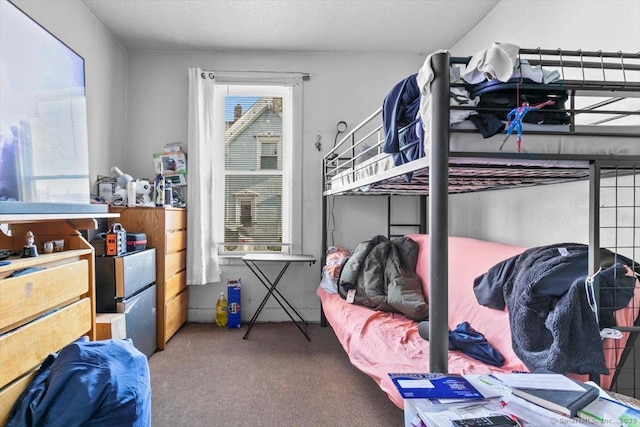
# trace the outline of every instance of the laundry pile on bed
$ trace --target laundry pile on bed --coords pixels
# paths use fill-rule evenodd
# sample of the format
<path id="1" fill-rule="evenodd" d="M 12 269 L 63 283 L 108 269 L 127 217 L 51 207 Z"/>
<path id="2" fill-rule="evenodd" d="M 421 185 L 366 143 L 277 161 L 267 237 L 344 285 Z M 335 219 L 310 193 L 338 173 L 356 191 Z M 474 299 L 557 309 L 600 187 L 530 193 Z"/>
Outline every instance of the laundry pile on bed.
<path id="1" fill-rule="evenodd" d="M 523 116 L 522 121 L 526 123 L 565 125 L 570 122 L 570 116 L 563 110 L 568 97 L 568 91 L 560 85 L 543 87 L 551 83 L 561 83 L 561 74 L 556 70 L 544 69 L 540 66 L 532 66 L 527 60 L 518 58 L 519 46 L 505 43 L 494 43 L 490 48 L 474 54 L 466 65 L 458 64 L 450 66 L 450 125 L 469 119 L 485 139 L 505 131 L 508 113 L 525 102 L 532 106 L 539 105 L 547 101 L 553 102 Z M 385 139 L 383 151 L 392 154 L 396 166 L 415 160 L 425 155 L 430 137 L 431 83 L 434 77 L 431 62 L 434 54 L 448 51 L 440 50 L 428 56 L 419 72 L 410 76 L 396 84 L 383 100 L 382 114 Z M 406 180 L 411 181 L 411 175 L 407 174 Z M 524 87 L 533 85 L 533 89 Z"/>

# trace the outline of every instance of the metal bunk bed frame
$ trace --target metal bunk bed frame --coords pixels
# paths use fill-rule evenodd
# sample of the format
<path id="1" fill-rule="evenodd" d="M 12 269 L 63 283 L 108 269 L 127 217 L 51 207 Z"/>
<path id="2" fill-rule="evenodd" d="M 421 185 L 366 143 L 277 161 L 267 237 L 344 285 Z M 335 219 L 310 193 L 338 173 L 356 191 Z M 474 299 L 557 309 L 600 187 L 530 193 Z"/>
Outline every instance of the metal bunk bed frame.
<path id="1" fill-rule="evenodd" d="M 430 155 L 353 184 L 352 189 L 371 184 L 382 179 L 392 179 L 408 172 L 428 168 L 428 222 L 430 262 L 429 283 L 439 285 L 430 287 L 429 303 L 430 329 L 430 372 L 448 372 L 448 249 L 449 228 L 448 217 L 448 194 L 471 191 L 468 186 L 457 191 L 454 184 L 450 186 L 450 169 L 454 170 L 451 161 L 449 144 L 432 143 L 436 141 L 450 141 L 450 86 L 449 69 L 452 63 L 466 63 L 471 58 L 452 58 L 448 52 L 432 55 L 433 81 L 431 85 L 431 135 L 429 147 Z M 612 91 L 634 92 L 631 97 L 640 97 L 640 82 L 627 79 L 627 71 L 640 71 L 640 53 L 635 54 L 577 51 L 545 50 L 539 49 L 520 49 L 520 55 L 534 55 L 540 58 L 530 60 L 531 65 L 557 66 L 561 68 L 564 78 L 564 67 L 573 67 L 582 70 L 582 80 L 563 80 L 562 86 L 571 92 L 571 108 L 564 110 L 574 118 L 577 111 L 573 100 L 576 90 L 588 90 L 590 96 L 601 96 L 612 97 Z M 489 188 L 485 186 L 478 189 L 503 188 L 526 185 L 534 185 L 582 179 L 589 179 L 589 255 L 590 275 L 596 271 L 599 264 L 600 230 L 600 184 L 604 171 L 613 168 L 627 174 L 637 174 L 636 167 L 640 166 L 640 156 L 576 155 L 534 155 L 535 158 L 582 160 L 588 163 L 588 167 L 564 172 L 550 178 L 517 180 Z M 381 113 L 379 109 L 346 135 L 323 159 L 323 223 L 322 254 L 327 250 L 327 196 L 353 193 L 348 189 L 332 189 L 329 183 L 330 177 L 349 167 L 356 167 L 355 133 Z M 519 153 L 455 153 L 454 157 L 517 158 L 532 158 Z M 602 70 L 603 81 L 592 81 L 585 78 L 586 69 Z M 622 81 L 607 81 L 605 69 L 619 70 L 623 77 Z M 381 186 L 373 190 L 371 194 L 394 194 L 394 190 Z M 610 110 L 607 113 L 620 117 L 631 112 Z M 352 145 L 346 151 L 339 151 L 349 140 Z M 380 131 L 379 127 L 368 133 L 362 140 Z M 326 326 L 326 319 L 321 312 L 321 323 Z M 628 332 L 639 332 L 640 328 L 630 328 Z M 567 61 L 566 57 L 577 57 L 579 60 Z M 629 342 L 633 343 L 636 334 L 632 334 Z M 630 349 L 626 348 L 623 355 L 623 360 Z M 423 189 L 414 194 L 425 194 Z M 614 59 L 620 62 L 613 62 L 608 59 Z"/>

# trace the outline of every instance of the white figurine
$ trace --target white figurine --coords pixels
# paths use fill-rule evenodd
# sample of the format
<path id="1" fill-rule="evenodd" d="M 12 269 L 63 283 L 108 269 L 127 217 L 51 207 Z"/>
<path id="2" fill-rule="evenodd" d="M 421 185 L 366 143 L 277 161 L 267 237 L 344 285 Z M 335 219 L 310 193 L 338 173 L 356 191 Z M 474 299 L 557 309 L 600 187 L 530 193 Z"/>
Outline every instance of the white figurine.
<path id="1" fill-rule="evenodd" d="M 38 252 L 36 246 L 34 245 L 35 239 L 34 234 L 29 230 L 25 235 L 25 244 L 23 250 L 22 257 L 38 257 Z"/>
<path id="2" fill-rule="evenodd" d="M 149 181 L 145 180 L 136 180 L 136 186 L 137 204 L 145 206 L 155 206 L 151 198 L 152 189 Z"/>

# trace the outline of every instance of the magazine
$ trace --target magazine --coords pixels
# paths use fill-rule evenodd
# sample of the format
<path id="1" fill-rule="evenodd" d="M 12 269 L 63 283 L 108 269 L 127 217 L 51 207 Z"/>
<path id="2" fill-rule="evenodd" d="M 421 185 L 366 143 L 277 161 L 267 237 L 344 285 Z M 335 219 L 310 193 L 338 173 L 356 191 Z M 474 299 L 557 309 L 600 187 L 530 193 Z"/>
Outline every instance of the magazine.
<path id="1" fill-rule="evenodd" d="M 424 373 L 389 373 L 389 375 L 400 394 L 405 399 L 420 398 L 437 399 L 482 399 L 486 397 L 463 376 L 450 374 Z"/>

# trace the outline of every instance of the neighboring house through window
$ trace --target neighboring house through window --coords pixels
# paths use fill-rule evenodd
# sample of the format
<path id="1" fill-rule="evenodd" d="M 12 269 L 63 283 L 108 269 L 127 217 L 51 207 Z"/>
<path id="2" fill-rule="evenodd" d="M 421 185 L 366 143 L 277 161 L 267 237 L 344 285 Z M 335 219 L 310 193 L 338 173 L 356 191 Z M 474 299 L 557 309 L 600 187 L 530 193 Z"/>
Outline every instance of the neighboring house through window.
<path id="1" fill-rule="evenodd" d="M 299 139 L 294 139 L 294 128 L 300 129 L 299 124 L 294 124 L 294 110 L 301 107 L 294 104 L 292 85 L 263 85 L 232 83 L 216 85 L 216 120 L 224 121 L 224 138 L 216 137 L 216 152 L 224 158 L 224 167 L 219 170 L 214 167 L 215 185 L 224 185 L 224 202 L 215 207 L 216 214 L 222 216 L 225 220 L 215 222 L 223 227 L 224 242 L 220 248 L 220 254 L 259 251 L 290 251 L 292 246 L 299 244 L 301 232 L 292 225 L 300 222 L 301 201 L 294 201 L 294 195 L 300 192 L 299 178 L 294 176 L 294 169 L 299 176 L 299 167 L 294 167 L 294 158 L 300 155 Z M 219 160 L 215 165 L 222 166 Z"/>

